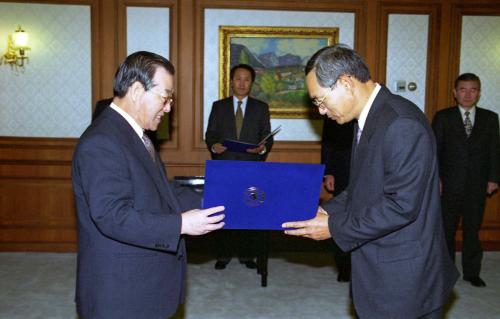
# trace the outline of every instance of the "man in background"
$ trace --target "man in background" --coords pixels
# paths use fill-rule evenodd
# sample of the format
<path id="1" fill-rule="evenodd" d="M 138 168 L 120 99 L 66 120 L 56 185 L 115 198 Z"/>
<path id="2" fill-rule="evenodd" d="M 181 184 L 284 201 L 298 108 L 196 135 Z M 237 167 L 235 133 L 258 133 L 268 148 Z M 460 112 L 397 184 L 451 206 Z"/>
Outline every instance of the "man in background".
<path id="1" fill-rule="evenodd" d="M 319 207 L 317 216 L 309 221 L 289 222 L 283 224 L 287 234 L 321 240 L 332 237 L 342 250 L 351 252 L 352 266 L 351 289 L 355 310 L 359 318 L 381 319 L 392 318 L 441 318 L 445 304 L 458 276 L 457 271 L 446 251 L 440 207 L 438 167 L 435 141 L 432 130 L 426 117 L 415 104 L 391 92 L 372 80 L 367 66 L 358 53 L 344 45 L 337 44 L 322 49 L 312 56 L 306 67 L 306 82 L 309 94 L 320 113 L 342 124 L 357 119 L 351 165 L 349 185 L 344 192 Z"/>
<path id="2" fill-rule="evenodd" d="M 463 238 L 462 261 L 463 279 L 469 282 L 476 287 L 484 287 L 486 284 L 480 276 L 482 253 L 479 232 L 483 220 L 486 198 L 487 194 L 491 194 L 498 189 L 500 157 L 499 152 L 499 128 L 498 115 L 491 111 L 477 107 L 481 90 L 481 82 L 477 75 L 470 73 L 461 74 L 456 80 L 453 92 L 457 105 L 437 112 L 434 117 L 432 125 L 436 136 L 442 194 L 442 205 L 444 226 L 449 255 L 455 261 L 455 235 L 460 219 L 462 220 Z"/>
<path id="3" fill-rule="evenodd" d="M 78 246 L 76 296 L 77 311 L 80 318 L 132 319 L 139 318 L 166 318 L 172 316 L 184 298 L 184 283 L 186 268 L 186 256 L 184 235 L 201 235 L 223 227 L 224 215 L 210 216 L 215 213 L 223 211 L 224 207 L 215 207 L 202 210 L 196 209 L 182 212 L 182 205 L 168 182 L 164 165 L 144 130 L 156 130 L 164 114 L 170 112 L 173 101 L 174 79 L 174 67 L 168 60 L 156 54 L 142 51 L 129 55 L 120 66 L 115 76 L 113 101 L 81 136 L 73 157 L 72 178 L 78 219 Z"/>
<path id="4" fill-rule="evenodd" d="M 334 197 L 339 195 L 347 187 L 349 180 L 350 161 L 355 120 L 342 125 L 326 117 L 324 121 L 321 146 L 321 163 L 325 165 L 324 181 L 324 185 L 327 191 L 333 194 Z M 351 273 L 351 258 L 349 252 L 343 252 L 332 239 L 331 244 L 338 272 L 337 281 L 342 282 L 349 282 Z"/>
<path id="5" fill-rule="evenodd" d="M 245 153 L 229 151 L 223 144 L 224 140 L 229 139 L 250 143 L 257 144 L 270 133 L 270 121 L 269 106 L 265 103 L 249 96 L 253 84 L 255 80 L 255 71 L 250 65 L 240 64 L 231 68 L 230 75 L 230 83 L 233 95 L 213 103 L 205 136 L 206 144 L 213 160 L 221 160 L 265 161 L 273 143 L 272 137 L 256 148 L 248 149 Z M 216 246 L 216 269 L 224 269 L 231 259 L 233 254 L 237 254 L 241 263 L 252 269 L 257 267 L 254 259 L 265 243 L 265 235 L 262 231 L 252 230 L 243 231 L 239 230 L 223 230 L 215 234 Z"/>

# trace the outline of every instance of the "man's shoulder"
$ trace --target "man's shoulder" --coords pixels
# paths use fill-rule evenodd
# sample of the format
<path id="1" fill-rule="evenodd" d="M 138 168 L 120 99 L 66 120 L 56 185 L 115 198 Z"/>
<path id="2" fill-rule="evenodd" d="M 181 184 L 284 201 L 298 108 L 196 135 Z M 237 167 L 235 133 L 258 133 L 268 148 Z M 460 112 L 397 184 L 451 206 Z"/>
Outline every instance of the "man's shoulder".
<path id="1" fill-rule="evenodd" d="M 414 119 L 420 121 L 426 121 L 425 115 L 419 107 L 415 104 L 409 100 L 399 95 L 393 94 L 388 89 L 382 90 L 383 103 L 384 107 L 382 108 L 385 116 L 383 117 L 391 121 L 393 121 L 399 118 Z"/>
<path id="2" fill-rule="evenodd" d="M 268 105 L 267 103 L 263 101 L 249 96 L 248 99 L 248 103 L 251 104 L 260 106 L 264 107 L 268 107 Z"/>
<path id="3" fill-rule="evenodd" d="M 482 113 L 489 117 L 498 118 L 498 114 L 495 112 L 491 110 L 479 107 L 476 106 L 476 110 L 478 113 Z"/>
<path id="4" fill-rule="evenodd" d="M 439 110 L 435 113 L 435 116 L 439 116 L 437 117 L 444 116 L 449 116 L 456 113 L 458 111 L 458 107 L 456 106 L 452 106 Z"/>
<path id="5" fill-rule="evenodd" d="M 232 101 L 233 97 L 231 97 L 233 96 L 229 97 L 215 101 L 213 103 L 214 106 L 219 105 L 223 105 L 232 103 Z"/>

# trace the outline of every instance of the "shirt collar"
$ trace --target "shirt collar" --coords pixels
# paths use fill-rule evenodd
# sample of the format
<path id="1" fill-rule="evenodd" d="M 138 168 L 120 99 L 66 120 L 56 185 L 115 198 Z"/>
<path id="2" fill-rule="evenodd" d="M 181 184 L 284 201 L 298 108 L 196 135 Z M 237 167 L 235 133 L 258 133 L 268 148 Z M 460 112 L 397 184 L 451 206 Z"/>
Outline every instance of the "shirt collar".
<path id="1" fill-rule="evenodd" d="M 370 96 L 367 102 L 363 108 L 359 118 L 358 121 L 358 125 L 360 130 L 363 130 L 368 114 L 375 99 L 381 88 L 381 86 L 377 83 L 375 83 L 375 87 Z"/>
<path id="2" fill-rule="evenodd" d="M 248 96 L 246 96 L 241 100 L 242 102 L 242 106 L 241 104 L 243 114 L 244 114 L 246 107 L 248 99 Z M 237 109 L 238 101 L 239 101 L 237 97 L 233 95 L 233 103 L 234 111 L 235 113 Z"/>
<path id="3" fill-rule="evenodd" d="M 472 106 L 468 111 L 469 111 L 469 116 L 470 118 L 474 118 L 476 110 L 476 106 Z M 464 114 L 467 110 L 460 105 L 458 105 L 462 118 L 466 117 L 465 116 L 465 114 Z"/>
<path id="4" fill-rule="evenodd" d="M 128 113 L 112 102 L 110 105 L 111 108 L 117 112 L 129 123 L 140 138 L 142 139 L 144 132 L 144 131 L 140 126 Z"/>

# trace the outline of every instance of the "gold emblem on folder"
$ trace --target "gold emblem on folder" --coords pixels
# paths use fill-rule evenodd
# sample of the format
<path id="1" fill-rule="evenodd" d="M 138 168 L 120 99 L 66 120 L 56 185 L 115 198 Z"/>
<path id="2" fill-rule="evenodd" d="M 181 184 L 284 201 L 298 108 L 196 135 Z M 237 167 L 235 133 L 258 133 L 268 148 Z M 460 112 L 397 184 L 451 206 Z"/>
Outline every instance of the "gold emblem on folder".
<path id="1" fill-rule="evenodd" d="M 246 189 L 243 196 L 243 200 L 246 205 L 252 207 L 256 207 L 263 204 L 265 200 L 265 193 L 261 190 L 256 187 L 253 186 Z"/>

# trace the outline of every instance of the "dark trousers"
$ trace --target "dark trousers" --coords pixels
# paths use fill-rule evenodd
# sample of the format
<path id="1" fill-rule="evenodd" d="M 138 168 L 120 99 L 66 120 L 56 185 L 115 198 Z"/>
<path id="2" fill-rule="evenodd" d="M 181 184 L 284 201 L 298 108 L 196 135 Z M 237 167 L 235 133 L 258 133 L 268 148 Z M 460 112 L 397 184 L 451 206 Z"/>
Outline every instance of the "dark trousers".
<path id="1" fill-rule="evenodd" d="M 220 230 L 215 232 L 215 250 L 217 261 L 229 262 L 234 255 L 242 262 L 253 260 L 256 257 L 265 253 L 267 236 L 266 231 L 252 230 Z"/>
<path id="2" fill-rule="evenodd" d="M 442 204 L 443 222 L 448 251 L 452 260 L 455 260 L 455 235 L 461 218 L 462 220 L 463 240 L 462 259 L 463 276 L 467 277 L 472 277 L 479 276 L 483 254 L 479 237 L 479 233 L 484 214 L 486 185 L 482 194 L 471 192 L 466 192 L 462 194 L 449 194 L 443 193 L 442 200 Z"/>

